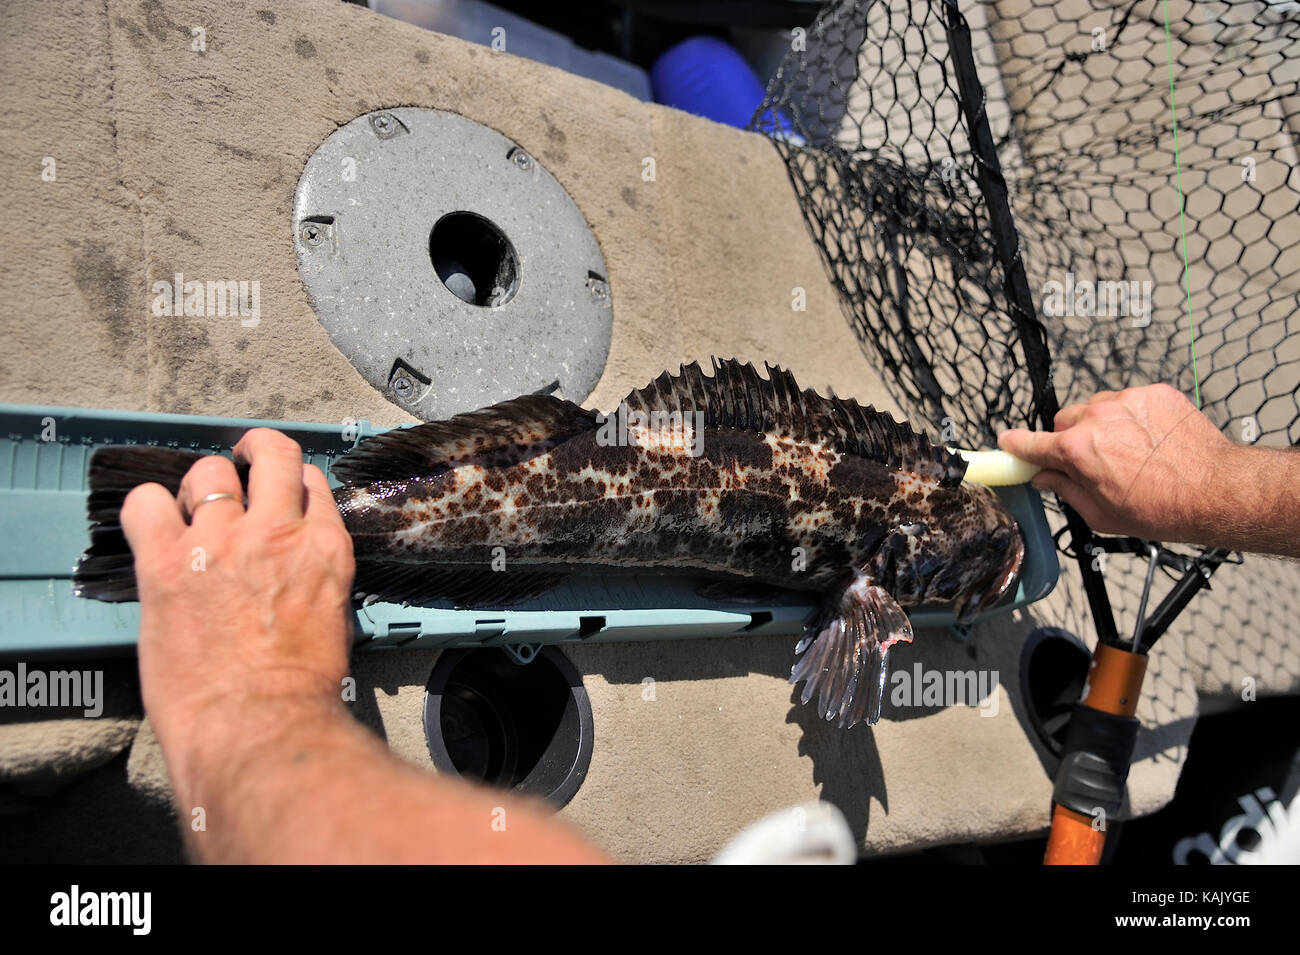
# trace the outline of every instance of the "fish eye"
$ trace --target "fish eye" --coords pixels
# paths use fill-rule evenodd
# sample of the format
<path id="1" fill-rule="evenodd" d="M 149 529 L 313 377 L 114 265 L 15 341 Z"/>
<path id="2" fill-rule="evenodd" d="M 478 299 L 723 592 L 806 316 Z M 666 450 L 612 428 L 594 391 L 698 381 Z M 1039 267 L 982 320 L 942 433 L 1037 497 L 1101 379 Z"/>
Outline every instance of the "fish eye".
<path id="1" fill-rule="evenodd" d="M 900 525 L 898 529 L 901 533 L 909 537 L 924 534 L 928 528 L 923 522 L 914 522 L 912 523 Z"/>

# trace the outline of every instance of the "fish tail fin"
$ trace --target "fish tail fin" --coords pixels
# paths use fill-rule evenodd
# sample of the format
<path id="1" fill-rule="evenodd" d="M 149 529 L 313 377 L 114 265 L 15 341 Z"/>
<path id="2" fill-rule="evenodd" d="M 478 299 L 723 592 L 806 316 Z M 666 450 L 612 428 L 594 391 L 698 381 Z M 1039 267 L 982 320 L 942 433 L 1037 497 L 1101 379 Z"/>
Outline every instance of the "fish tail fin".
<path id="1" fill-rule="evenodd" d="M 128 493 L 137 485 L 157 482 L 174 494 L 178 492 L 182 478 L 196 460 L 203 456 L 195 452 L 151 446 L 108 446 L 96 450 L 91 457 L 88 480 L 90 489 L 87 507 L 90 529 L 91 545 L 80 557 L 73 576 L 73 591 L 78 596 L 110 602 L 138 600 L 133 557 L 120 523 L 120 512 Z"/>
<path id="2" fill-rule="evenodd" d="M 909 619 L 896 601 L 865 574 L 859 573 L 828 601 L 812 621 L 795 651 L 801 655 L 792 669 L 790 684 L 805 683 L 800 699 L 804 705 L 813 702 L 818 715 L 846 730 L 859 722 L 875 724 L 880 717 L 888 668 L 888 651 L 895 642 L 912 642 L 913 633 Z"/>

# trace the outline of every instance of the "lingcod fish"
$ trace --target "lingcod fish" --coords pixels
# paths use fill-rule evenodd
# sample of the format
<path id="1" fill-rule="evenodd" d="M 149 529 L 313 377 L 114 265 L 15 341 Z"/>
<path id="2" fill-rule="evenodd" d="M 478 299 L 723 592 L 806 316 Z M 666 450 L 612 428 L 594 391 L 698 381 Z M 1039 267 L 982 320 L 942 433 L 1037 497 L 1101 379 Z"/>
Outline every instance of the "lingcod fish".
<path id="1" fill-rule="evenodd" d="M 821 600 L 797 646 L 790 680 L 821 717 L 846 728 L 879 719 L 891 646 L 914 639 L 906 609 L 925 604 L 950 608 L 962 622 L 997 602 L 1017 583 L 1025 547 L 1017 522 L 988 488 L 963 481 L 966 464 L 960 457 L 869 405 L 800 388 L 787 370 L 768 364 L 766 379 L 750 364 L 714 359 L 710 376 L 695 362 L 628 395 L 613 415 L 602 415 L 555 396 L 527 395 L 454 417 L 368 437 L 334 463 L 337 505 L 355 546 L 357 595 L 412 602 L 441 599 L 460 605 L 496 606 L 534 596 L 574 573 L 683 574 L 757 588 L 781 588 L 818 593 Z M 196 455 L 170 448 L 99 448 L 90 466 L 92 545 L 77 568 L 74 584 L 80 595 L 105 600 L 136 600 L 130 557 L 116 513 L 128 488 L 150 479 L 176 486 Z"/>

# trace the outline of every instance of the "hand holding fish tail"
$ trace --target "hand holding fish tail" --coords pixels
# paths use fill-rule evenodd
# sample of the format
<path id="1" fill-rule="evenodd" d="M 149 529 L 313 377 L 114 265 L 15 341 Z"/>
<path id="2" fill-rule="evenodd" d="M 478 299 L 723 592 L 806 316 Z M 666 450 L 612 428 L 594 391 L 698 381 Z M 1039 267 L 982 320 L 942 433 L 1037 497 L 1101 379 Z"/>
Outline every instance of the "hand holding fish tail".
<path id="1" fill-rule="evenodd" d="M 351 544 L 322 471 L 304 463 L 299 445 L 278 432 L 260 428 L 249 431 L 235 447 L 234 456 L 250 464 L 247 511 L 235 464 L 216 455 L 199 458 L 182 480 L 177 499 L 159 484 L 143 484 L 127 494 L 120 521 L 133 553 L 141 604 L 139 656 L 145 707 L 182 791 L 187 787 L 195 736 L 208 719 L 224 724 L 232 713 L 263 700 L 302 700 L 316 704 L 337 700 L 350 649 L 349 586 L 353 570 Z"/>
<path id="2" fill-rule="evenodd" d="M 417 769 L 403 762 L 347 712 L 340 697 L 352 639 L 350 598 L 353 558 L 350 540 L 324 473 L 303 461 L 300 446 L 280 433 L 261 428 L 248 432 L 233 451 L 247 466 L 247 510 L 240 470 L 228 459 L 161 448 L 118 449 L 99 462 L 100 476 L 156 465 L 169 485 L 141 482 L 126 494 L 119 517 L 132 551 L 141 612 L 139 651 L 142 695 L 166 760 L 178 810 L 187 821 L 194 807 L 204 808 L 204 827 L 183 826 L 191 849 L 201 862 L 434 862 L 489 863 L 609 861 L 545 812 L 527 801 Z M 510 830 L 496 833 L 487 822 L 509 806 Z M 97 503 L 105 517 L 112 489 L 102 487 Z"/>

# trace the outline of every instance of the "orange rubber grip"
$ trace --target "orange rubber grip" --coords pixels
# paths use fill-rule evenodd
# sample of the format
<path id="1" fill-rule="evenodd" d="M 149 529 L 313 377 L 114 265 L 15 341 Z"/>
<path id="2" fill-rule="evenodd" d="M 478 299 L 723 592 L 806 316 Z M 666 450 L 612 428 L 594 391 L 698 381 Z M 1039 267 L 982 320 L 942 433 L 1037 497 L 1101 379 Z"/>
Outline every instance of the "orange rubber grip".
<path id="1" fill-rule="evenodd" d="M 1146 656 L 1098 643 L 1091 664 L 1083 704 L 1116 716 L 1134 717 L 1148 661 Z"/>
<path id="2" fill-rule="evenodd" d="M 1094 828 L 1093 818 L 1058 804 L 1053 806 L 1052 824 L 1044 861 L 1044 865 L 1096 865 L 1100 861 L 1105 843 L 1105 832 Z"/>
<path id="3" fill-rule="evenodd" d="M 1082 704 L 1112 715 L 1129 718 L 1135 715 L 1147 664 L 1147 656 L 1099 643 L 1095 649 Z M 1093 817 L 1056 804 L 1053 808 L 1052 826 L 1044 861 L 1048 865 L 1096 865 L 1100 861 L 1105 842 L 1105 831 L 1095 828 Z"/>

